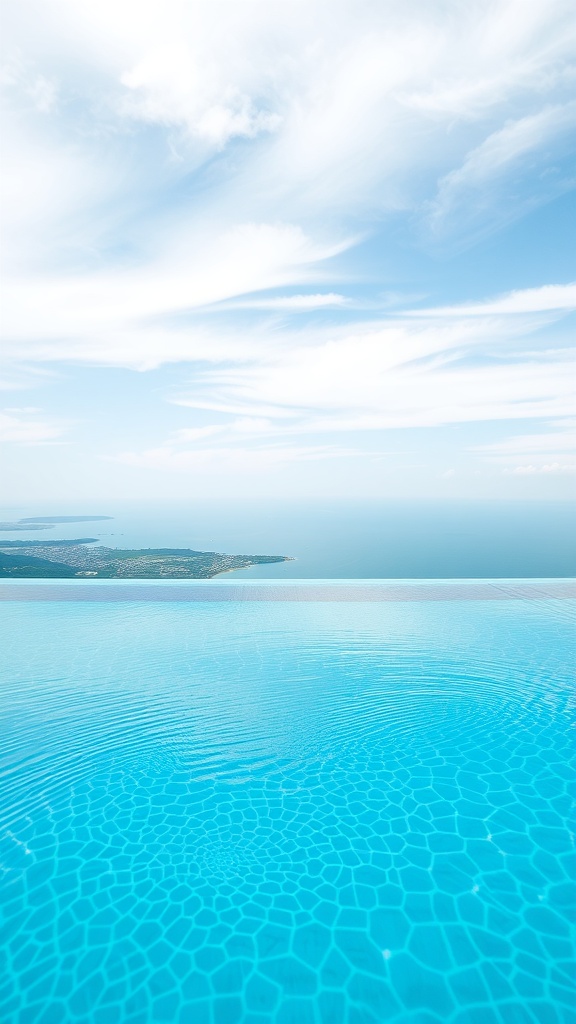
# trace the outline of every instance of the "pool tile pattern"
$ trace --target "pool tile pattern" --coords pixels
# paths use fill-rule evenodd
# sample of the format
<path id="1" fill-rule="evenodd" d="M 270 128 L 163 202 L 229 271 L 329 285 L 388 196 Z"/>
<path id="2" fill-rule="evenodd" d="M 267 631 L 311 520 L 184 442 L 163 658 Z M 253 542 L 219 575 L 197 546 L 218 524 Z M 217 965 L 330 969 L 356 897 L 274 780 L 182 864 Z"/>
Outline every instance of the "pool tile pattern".
<path id="1" fill-rule="evenodd" d="M 6 784 L 0 797 L 4 969 L 0 992 L 0 1019 L 8 1024 L 147 1024 L 152 1021 L 188 1024 L 383 1024 L 574 1024 L 573 922 L 575 913 L 573 607 L 551 601 L 507 602 L 500 605 L 464 604 L 289 606 L 111 607 L 8 605 L 12 644 L 5 657 L 3 704 L 11 735 L 3 765 Z M 37 639 L 33 651 L 22 643 L 32 630 Z"/>

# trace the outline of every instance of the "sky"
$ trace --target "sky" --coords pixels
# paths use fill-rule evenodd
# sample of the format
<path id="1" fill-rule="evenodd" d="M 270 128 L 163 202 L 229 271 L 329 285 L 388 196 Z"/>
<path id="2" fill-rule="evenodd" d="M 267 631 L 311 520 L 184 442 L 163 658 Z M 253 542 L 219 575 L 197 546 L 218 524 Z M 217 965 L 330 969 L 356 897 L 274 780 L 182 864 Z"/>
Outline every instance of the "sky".
<path id="1" fill-rule="evenodd" d="M 573 333 L 576 303 L 576 22 L 572 0 L 232 0 L 2 0 L 2 368 L 0 418 L 4 499 L 18 501 L 272 497 L 361 499 L 566 499 L 574 496 L 576 480 Z"/>

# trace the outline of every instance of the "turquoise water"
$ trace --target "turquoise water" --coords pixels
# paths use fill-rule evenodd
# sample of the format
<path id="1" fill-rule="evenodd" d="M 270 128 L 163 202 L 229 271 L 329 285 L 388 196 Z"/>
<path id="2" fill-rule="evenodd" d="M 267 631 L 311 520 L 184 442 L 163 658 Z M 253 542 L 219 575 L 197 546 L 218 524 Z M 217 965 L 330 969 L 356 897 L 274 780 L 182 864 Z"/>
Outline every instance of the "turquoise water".
<path id="1" fill-rule="evenodd" d="M 575 1019 L 570 921 L 574 916 L 574 631 L 576 603 L 527 585 L 523 600 L 497 590 L 428 591 L 357 593 L 310 590 L 303 600 L 284 600 L 278 585 L 267 600 L 218 584 L 228 599 L 169 600 L 119 586 L 108 600 L 77 599 L 87 588 L 42 588 L 53 600 L 22 600 L 23 588 L 2 591 L 0 856 L 4 962 L 0 984 L 0 1020 L 5 1024 L 142 1024 L 159 1021 L 187 1024 L 381 1024 L 571 1024 Z"/>

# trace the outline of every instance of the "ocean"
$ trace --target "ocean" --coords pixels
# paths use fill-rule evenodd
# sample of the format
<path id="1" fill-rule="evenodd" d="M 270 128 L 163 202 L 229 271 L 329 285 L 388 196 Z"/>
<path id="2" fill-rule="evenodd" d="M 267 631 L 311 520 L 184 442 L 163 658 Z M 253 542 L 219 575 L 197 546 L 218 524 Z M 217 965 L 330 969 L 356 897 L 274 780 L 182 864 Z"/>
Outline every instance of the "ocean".
<path id="1" fill-rule="evenodd" d="M 294 560 L 240 571 L 238 578 L 315 579 L 538 578 L 576 576 L 576 539 L 574 507 L 568 503 L 538 502 L 325 502 L 197 501 L 184 504 L 157 504 L 93 502 L 89 505 L 77 502 L 0 509 L 0 518 L 7 520 L 43 515 L 108 515 L 114 518 L 106 522 L 63 524 L 42 532 L 2 532 L 0 540 L 27 539 L 43 540 L 91 536 L 106 546 L 128 548 L 181 547 L 238 554 L 282 554 Z"/>

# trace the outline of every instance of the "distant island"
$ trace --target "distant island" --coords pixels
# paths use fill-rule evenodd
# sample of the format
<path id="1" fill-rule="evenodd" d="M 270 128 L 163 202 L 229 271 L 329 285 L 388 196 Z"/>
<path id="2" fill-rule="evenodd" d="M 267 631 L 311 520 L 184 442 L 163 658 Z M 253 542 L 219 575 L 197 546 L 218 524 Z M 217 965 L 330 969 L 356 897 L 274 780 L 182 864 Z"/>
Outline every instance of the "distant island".
<path id="1" fill-rule="evenodd" d="M 41 530 L 53 529 L 55 525 L 88 522 L 93 522 L 109 520 L 113 518 L 109 516 L 58 516 L 32 517 L 24 518 L 14 521 L 0 521 L 0 532 L 27 532 Z"/>
<path id="2" fill-rule="evenodd" d="M 271 555 L 233 555 L 176 548 L 158 548 L 127 550 L 98 546 L 86 546 L 95 542 L 93 538 L 81 538 L 74 540 L 44 541 L 13 541 L 0 543 L 0 578 L 87 578 L 110 579 L 209 579 L 220 574 L 261 564 L 276 563 L 291 560 L 287 556 Z"/>
<path id="3" fill-rule="evenodd" d="M 18 523 L 27 524 L 64 524 L 86 522 L 91 522 L 111 520 L 114 517 L 108 516 L 92 516 L 59 516 L 31 517 L 20 519 Z"/>

